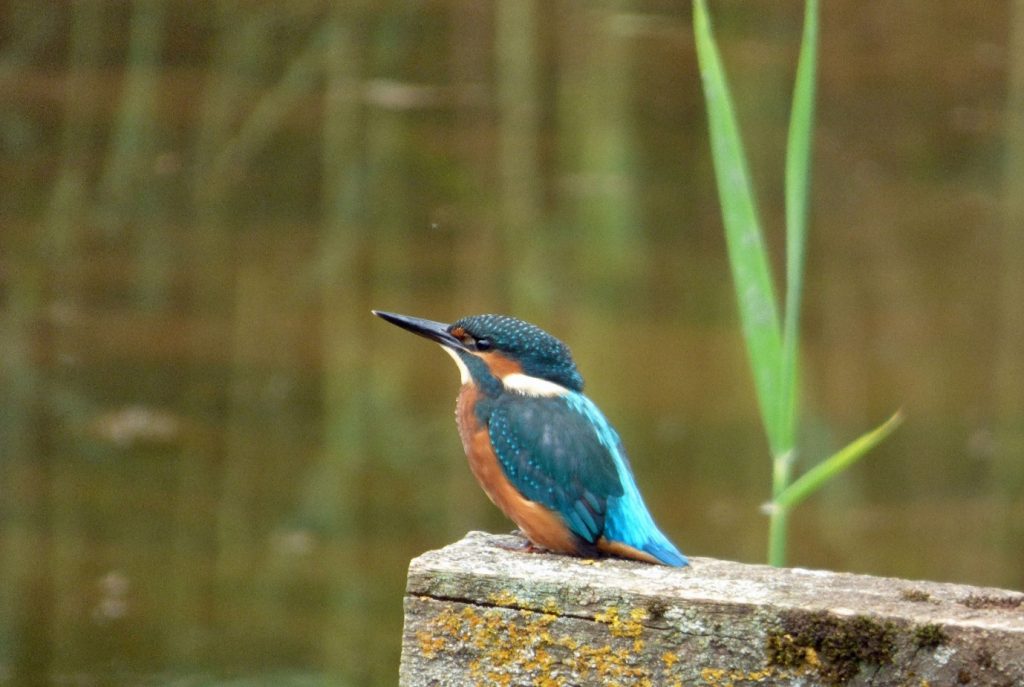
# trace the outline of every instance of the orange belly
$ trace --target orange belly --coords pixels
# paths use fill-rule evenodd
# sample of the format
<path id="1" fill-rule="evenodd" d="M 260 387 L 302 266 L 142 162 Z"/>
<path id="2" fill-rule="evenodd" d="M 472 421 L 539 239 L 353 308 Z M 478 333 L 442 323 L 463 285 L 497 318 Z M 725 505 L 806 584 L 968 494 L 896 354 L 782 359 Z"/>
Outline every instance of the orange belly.
<path id="1" fill-rule="evenodd" d="M 507 479 L 492 447 L 486 426 L 480 423 L 475 415 L 474 410 L 479 393 L 473 385 L 464 385 L 459 395 L 456 410 L 457 425 L 471 470 L 490 500 L 525 533 L 534 544 L 553 551 L 576 555 L 584 554 L 585 542 L 573 534 L 558 514 L 538 503 L 524 498 Z"/>

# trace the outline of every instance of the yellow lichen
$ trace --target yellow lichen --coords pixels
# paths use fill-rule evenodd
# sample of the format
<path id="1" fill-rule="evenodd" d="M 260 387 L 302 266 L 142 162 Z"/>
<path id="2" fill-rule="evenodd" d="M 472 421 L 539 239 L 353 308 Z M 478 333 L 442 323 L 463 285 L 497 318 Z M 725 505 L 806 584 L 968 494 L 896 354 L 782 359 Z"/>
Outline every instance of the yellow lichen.
<path id="1" fill-rule="evenodd" d="M 437 653 L 443 649 L 445 643 L 442 638 L 434 636 L 430 633 L 425 631 L 421 631 L 416 633 L 417 641 L 419 642 L 420 650 L 424 657 L 428 659 L 432 659 L 436 657 Z"/>
<path id="2" fill-rule="evenodd" d="M 571 625 L 562 626 L 563 617 L 554 613 L 507 608 L 518 601 L 509 593 L 498 593 L 489 599 L 498 607 L 482 610 L 469 606 L 446 606 L 431 620 L 429 630 L 417 635 L 422 654 L 431 659 L 440 651 L 469 650 L 467 683 L 477 685 L 505 685 L 526 676 L 530 683 L 539 687 L 558 687 L 592 681 L 624 687 L 651 687 L 655 684 L 670 684 L 667 671 L 679 658 L 663 660 L 663 666 L 647 666 L 639 663 L 639 655 L 644 647 L 642 621 L 649 617 L 644 609 L 636 609 L 624 614 L 614 606 L 597 615 L 597 620 L 607 625 L 611 643 L 589 644 L 574 637 Z M 541 606 L 546 610 L 557 611 L 555 600 L 548 598 Z"/>
<path id="3" fill-rule="evenodd" d="M 725 678 L 727 673 L 724 669 L 707 667 L 701 670 L 701 678 L 706 684 L 718 686 L 719 685 L 724 685 L 721 681 Z"/>
<path id="4" fill-rule="evenodd" d="M 746 671 L 741 669 L 729 669 L 713 667 L 707 667 L 701 670 L 701 678 L 705 685 L 712 687 L 734 687 L 739 684 L 756 683 L 765 683 L 774 684 L 779 681 L 801 674 L 805 670 L 789 671 L 773 666 L 767 666 L 757 670 Z"/>
<path id="5" fill-rule="evenodd" d="M 488 601 L 496 606 L 507 607 L 515 607 L 520 605 L 517 598 L 509 590 L 501 590 L 488 596 Z"/>
<path id="6" fill-rule="evenodd" d="M 642 621 L 647 619 L 648 615 L 646 609 L 636 608 L 630 611 L 628 620 L 622 617 L 617 607 L 611 605 L 606 611 L 595 614 L 595 620 L 608 625 L 613 636 L 620 637 L 636 638 L 640 637 L 643 631 Z"/>
<path id="7" fill-rule="evenodd" d="M 534 678 L 532 682 L 533 687 L 564 687 L 566 684 L 565 678 L 561 676 L 554 677 L 547 674 L 541 674 Z"/>
<path id="8" fill-rule="evenodd" d="M 646 647 L 646 626 L 650 610 L 609 605 L 592 618 L 603 626 L 580 632 L 581 619 L 564 615 L 553 597 L 525 602 L 506 590 L 489 597 L 493 607 L 483 608 L 453 603 L 443 605 L 428 624 L 414 633 L 413 644 L 425 659 L 431 660 L 442 654 L 466 653 L 459 681 L 469 685 L 503 685 L 524 684 L 540 687 L 565 687 L 576 684 L 618 685 L 622 687 L 652 687 L 657 684 L 678 687 L 738 687 L 759 684 L 774 684 L 810 673 L 829 661 L 827 656 L 785 634 L 778 636 L 773 646 L 779 658 L 788 658 L 787 662 L 756 665 L 740 669 L 732 665 L 704 667 L 695 679 L 687 677 L 691 674 L 685 654 Z M 911 675 L 904 687 L 928 687 L 928 682 Z M 526 610 L 523 605 L 538 606 L 543 610 Z"/>

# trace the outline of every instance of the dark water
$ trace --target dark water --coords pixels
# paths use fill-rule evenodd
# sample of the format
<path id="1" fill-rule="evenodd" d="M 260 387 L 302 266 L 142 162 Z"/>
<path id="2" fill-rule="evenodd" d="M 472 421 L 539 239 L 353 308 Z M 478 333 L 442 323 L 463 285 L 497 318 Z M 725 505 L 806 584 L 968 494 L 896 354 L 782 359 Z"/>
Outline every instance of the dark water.
<path id="1" fill-rule="evenodd" d="M 542 325 L 571 344 L 593 397 L 618 427 L 658 522 L 687 553 L 758 562 L 765 556 L 769 463 L 736 323 L 686 3 L 463 1 L 264 5 L 141 1 L 130 3 L 0 2 L 0 684 L 394 684 L 407 560 L 475 529 L 509 529 L 471 480 L 451 420 L 458 373 L 438 350 L 369 316 L 372 307 L 443 319 L 484 311 L 509 312 Z M 863 3 L 825 2 L 804 350 L 804 466 L 903 408 L 908 421 L 891 440 L 795 513 L 789 558 L 796 565 L 1024 588 L 1024 11 L 1019 3 Z M 771 242 L 781 256 L 781 183 L 789 88 L 800 28 L 800 4 L 712 2 L 737 96 Z"/>

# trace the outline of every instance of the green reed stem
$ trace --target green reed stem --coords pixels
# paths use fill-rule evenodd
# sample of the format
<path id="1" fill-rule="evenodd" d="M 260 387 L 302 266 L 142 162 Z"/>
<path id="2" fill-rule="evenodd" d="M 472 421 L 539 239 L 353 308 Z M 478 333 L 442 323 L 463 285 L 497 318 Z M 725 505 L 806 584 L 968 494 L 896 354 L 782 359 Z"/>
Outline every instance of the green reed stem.
<path id="1" fill-rule="evenodd" d="M 789 484 L 796 453 L 796 434 L 799 424 L 799 328 L 806 249 L 808 202 L 811 181 L 810 168 L 816 82 L 818 19 L 818 0 L 807 0 L 802 39 L 796 74 L 787 145 L 785 177 L 786 253 L 786 290 L 779 377 L 780 385 L 777 433 L 788 450 L 773 456 L 773 499 L 777 499 Z M 770 512 L 768 554 L 769 564 L 782 566 L 785 562 L 788 525 L 788 508 L 776 507 Z"/>
<path id="2" fill-rule="evenodd" d="M 722 61 L 713 36 L 706 0 L 694 0 L 695 41 L 707 106 L 711 145 L 734 288 L 736 292 L 744 341 L 754 378 L 759 407 L 772 456 L 772 500 L 769 511 L 768 563 L 779 566 L 785 564 L 789 512 L 794 506 L 862 456 L 900 424 L 900 414 L 855 441 L 792 483 L 799 425 L 799 330 L 807 231 L 807 221 L 815 92 L 818 25 L 818 0 L 806 0 L 804 27 L 795 81 L 788 140 L 785 173 L 786 228 L 786 282 L 784 319 L 780 322 L 768 256 L 756 207 L 755 195 Z"/>

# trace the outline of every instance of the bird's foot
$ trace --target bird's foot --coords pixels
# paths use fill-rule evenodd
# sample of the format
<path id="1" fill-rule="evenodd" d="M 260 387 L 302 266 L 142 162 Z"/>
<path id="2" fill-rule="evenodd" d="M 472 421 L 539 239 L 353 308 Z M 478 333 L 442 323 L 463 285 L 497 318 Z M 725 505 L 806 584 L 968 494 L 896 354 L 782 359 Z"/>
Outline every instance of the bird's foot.
<path id="1" fill-rule="evenodd" d="M 547 549 L 538 546 L 531 542 L 522 530 L 517 529 L 510 534 L 519 538 L 523 541 L 515 544 L 509 543 L 498 543 L 494 544 L 499 548 L 520 553 L 550 553 Z"/>

